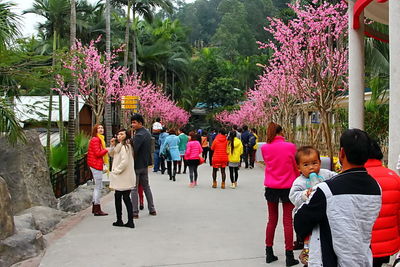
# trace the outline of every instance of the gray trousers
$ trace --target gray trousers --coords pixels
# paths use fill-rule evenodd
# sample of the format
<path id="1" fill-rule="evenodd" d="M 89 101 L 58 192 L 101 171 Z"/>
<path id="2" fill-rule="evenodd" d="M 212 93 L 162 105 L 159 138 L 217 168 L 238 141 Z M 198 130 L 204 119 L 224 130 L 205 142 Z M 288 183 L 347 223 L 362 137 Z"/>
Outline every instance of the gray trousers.
<path id="1" fill-rule="evenodd" d="M 136 184 L 135 188 L 131 191 L 131 197 L 133 208 L 133 215 L 137 215 L 139 214 L 138 203 L 138 184 L 142 185 L 147 201 L 148 207 L 149 212 L 154 212 L 155 210 L 152 193 L 150 188 L 148 174 L 148 168 L 144 168 L 142 169 L 135 169 L 136 179 Z"/>

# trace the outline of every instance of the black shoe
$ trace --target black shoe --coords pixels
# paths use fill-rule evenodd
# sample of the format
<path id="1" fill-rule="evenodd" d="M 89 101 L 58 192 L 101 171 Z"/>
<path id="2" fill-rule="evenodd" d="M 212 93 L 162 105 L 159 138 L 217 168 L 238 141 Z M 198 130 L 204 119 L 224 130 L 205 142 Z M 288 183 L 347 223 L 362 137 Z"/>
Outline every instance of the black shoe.
<path id="1" fill-rule="evenodd" d="M 181 174 L 181 172 L 177 172 L 176 174 Z"/>
<path id="2" fill-rule="evenodd" d="M 131 221 L 129 221 L 125 224 L 123 225 L 126 226 L 124 227 L 135 228 L 135 226 L 133 220 Z"/>
<path id="3" fill-rule="evenodd" d="M 148 215 L 155 216 L 157 215 L 157 212 L 155 211 L 153 211 L 148 213 L 150 214 Z"/>
<path id="4" fill-rule="evenodd" d="M 115 226 L 120 227 L 124 226 L 124 224 L 122 220 L 118 220 L 111 225 Z"/>
<path id="5" fill-rule="evenodd" d="M 172 176 L 171 177 L 170 175 L 169 180 L 172 180 Z"/>
<path id="6" fill-rule="evenodd" d="M 268 247 L 267 245 L 266 250 L 266 263 L 270 263 L 274 261 L 277 261 L 278 259 L 278 257 L 273 254 L 273 250 L 272 247 Z"/>
<path id="7" fill-rule="evenodd" d="M 173 176 L 172 179 L 174 182 L 176 181 L 175 176 Z"/>
<path id="8" fill-rule="evenodd" d="M 285 254 L 286 256 L 286 266 L 293 266 L 299 264 L 299 261 L 295 259 L 294 260 L 294 255 L 292 250 L 286 250 Z"/>
<path id="9" fill-rule="evenodd" d="M 141 210 L 145 209 L 144 208 L 144 205 L 140 205 L 139 208 Z"/>

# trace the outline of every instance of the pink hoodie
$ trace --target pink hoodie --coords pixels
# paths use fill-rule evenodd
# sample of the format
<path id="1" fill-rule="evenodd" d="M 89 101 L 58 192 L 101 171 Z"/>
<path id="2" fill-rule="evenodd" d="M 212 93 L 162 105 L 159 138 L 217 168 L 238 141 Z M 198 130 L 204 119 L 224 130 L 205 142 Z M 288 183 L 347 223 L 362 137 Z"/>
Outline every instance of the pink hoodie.
<path id="1" fill-rule="evenodd" d="M 265 169 L 265 173 L 264 186 L 267 187 L 277 189 L 290 189 L 294 181 L 299 175 L 299 174 L 295 160 L 296 147 L 293 143 L 285 142 L 284 137 L 280 136 L 276 136 L 271 143 L 264 144 L 261 148 L 262 155 L 266 166 Z"/>
<path id="2" fill-rule="evenodd" d="M 184 157 L 185 160 L 190 160 L 197 159 L 201 158 L 199 156 L 202 152 L 203 150 L 199 142 L 197 141 L 189 141 L 187 144 L 187 145 Z"/>

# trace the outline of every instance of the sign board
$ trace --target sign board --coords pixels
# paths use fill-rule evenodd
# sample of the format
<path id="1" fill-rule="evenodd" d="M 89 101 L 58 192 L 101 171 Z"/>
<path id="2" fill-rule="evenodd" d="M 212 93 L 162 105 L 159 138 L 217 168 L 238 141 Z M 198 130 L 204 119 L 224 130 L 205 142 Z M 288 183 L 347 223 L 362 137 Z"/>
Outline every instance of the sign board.
<path id="1" fill-rule="evenodd" d="M 121 108 L 124 110 L 131 110 L 136 113 L 137 111 L 138 113 L 139 105 L 139 97 L 137 96 L 123 96 L 121 100 Z"/>

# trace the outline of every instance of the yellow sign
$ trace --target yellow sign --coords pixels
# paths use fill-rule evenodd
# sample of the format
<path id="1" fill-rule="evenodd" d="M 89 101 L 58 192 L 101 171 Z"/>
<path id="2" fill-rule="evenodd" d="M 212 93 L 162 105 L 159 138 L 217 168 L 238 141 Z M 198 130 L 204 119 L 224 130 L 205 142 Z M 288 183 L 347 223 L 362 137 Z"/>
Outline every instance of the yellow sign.
<path id="1" fill-rule="evenodd" d="M 138 112 L 139 104 L 139 97 L 137 96 L 123 96 L 121 100 L 121 108 L 125 110 L 133 110 L 134 112 Z"/>

